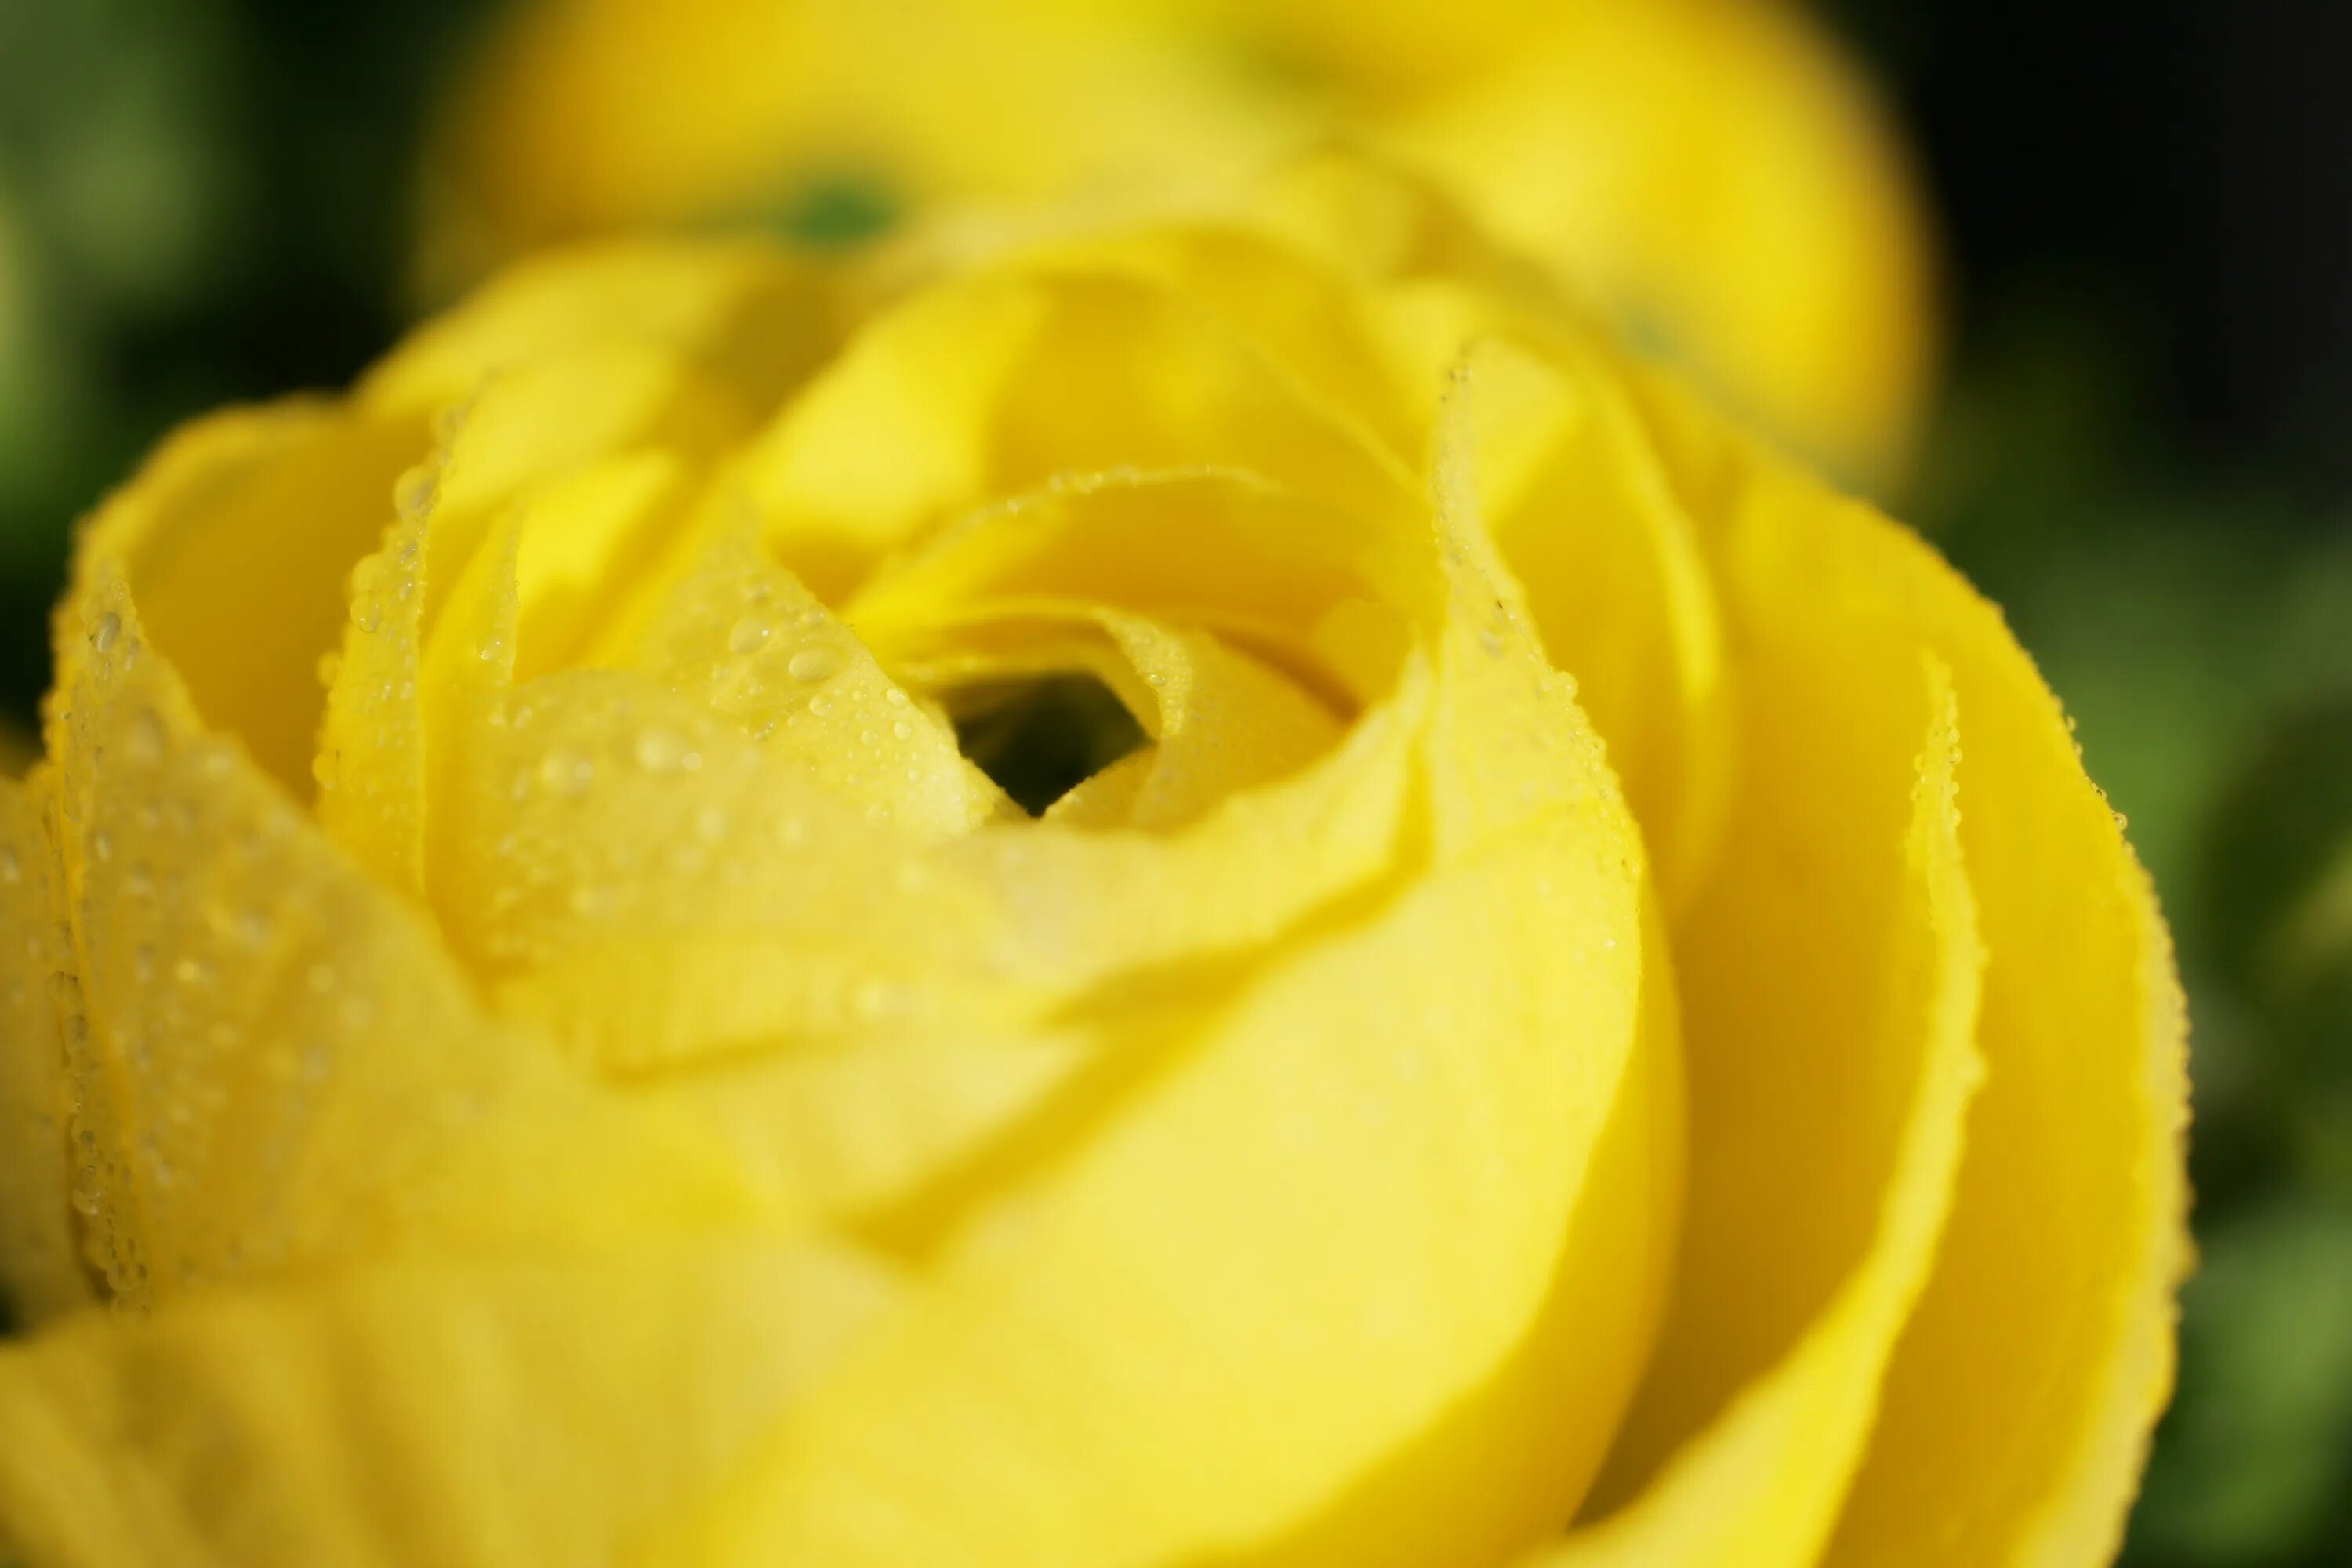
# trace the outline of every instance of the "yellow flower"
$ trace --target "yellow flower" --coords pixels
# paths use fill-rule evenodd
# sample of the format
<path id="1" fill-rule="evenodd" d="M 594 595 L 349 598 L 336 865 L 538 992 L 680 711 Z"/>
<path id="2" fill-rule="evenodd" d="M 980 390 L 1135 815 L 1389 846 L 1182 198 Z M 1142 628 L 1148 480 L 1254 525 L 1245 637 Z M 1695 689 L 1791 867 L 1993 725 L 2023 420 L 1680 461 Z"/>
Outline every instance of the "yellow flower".
<path id="1" fill-rule="evenodd" d="M 1933 379 L 1936 324 L 1926 226 L 1893 134 L 1859 81 L 1803 16 L 1772 0 L 514 0 L 515 9 L 449 104 L 428 169 L 425 276 L 444 287 L 528 248 L 597 232 L 767 213 L 804 232 L 849 236 L 950 197 L 1019 200 L 1214 184 L 1283 147 L 1333 134 L 1375 142 L 1445 184 L 1501 237 L 1538 256 L 1594 299 L 1636 338 L 1699 366 L 1722 395 L 1848 473 L 1881 479 L 1898 468 Z"/>
<path id="2" fill-rule="evenodd" d="M 179 435 L 89 524 L 60 618 L 47 764 L 0 792 L 0 1265 L 29 1335 L 0 1349 L 0 1531 L 25 1568 L 285 1564 L 1336 1565 L 2088 1564 L 2110 1553 L 2168 1376 L 2181 1216 L 2182 1024 L 2163 924 L 2055 705 L 1995 614 L 1915 538 L 1779 460 L 1616 353 L 1417 190 L 1349 163 L 1313 162 L 1234 207 L 821 262 L 754 245 L 638 242 L 532 263 L 420 332 L 344 397 L 219 416 Z"/>

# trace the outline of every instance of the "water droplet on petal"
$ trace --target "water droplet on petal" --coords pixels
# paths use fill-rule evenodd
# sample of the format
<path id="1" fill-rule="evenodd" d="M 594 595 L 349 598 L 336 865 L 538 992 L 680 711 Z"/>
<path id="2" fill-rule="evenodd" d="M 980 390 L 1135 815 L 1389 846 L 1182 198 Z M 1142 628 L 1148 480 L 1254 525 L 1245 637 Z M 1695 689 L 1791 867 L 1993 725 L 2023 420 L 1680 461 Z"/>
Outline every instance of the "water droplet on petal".
<path id="1" fill-rule="evenodd" d="M 110 651 L 120 637 L 121 622 L 117 614 L 109 610 L 100 616 L 93 628 L 90 639 L 93 649 L 101 654 Z"/>
<path id="2" fill-rule="evenodd" d="M 410 468 L 401 475 L 395 485 L 394 494 L 395 507 L 401 516 L 413 521 L 423 517 L 432 507 L 437 495 L 438 475 L 430 466 L 421 465 Z"/>
<path id="3" fill-rule="evenodd" d="M 636 738 L 634 751 L 636 763 L 645 772 L 659 773 L 674 771 L 680 766 L 687 751 L 685 742 L 672 731 L 658 728 L 649 728 L 640 732 Z"/>
<path id="4" fill-rule="evenodd" d="M 849 1004 L 853 1016 L 860 1022 L 871 1024 L 905 1012 L 910 1005 L 910 999 L 903 987 L 881 979 L 868 979 L 859 983 L 853 990 Z"/>
<path id="5" fill-rule="evenodd" d="M 540 780 L 548 788 L 559 794 L 575 795 L 584 793 L 593 783 L 594 769 L 593 762 L 583 752 L 568 747 L 559 747 L 550 752 L 542 758 L 539 766 Z"/>
<path id="6" fill-rule="evenodd" d="M 842 659 L 837 651 L 824 645 L 810 645 L 795 652 L 788 662 L 787 671 L 794 679 L 812 684 L 826 679 L 841 668 Z"/>
<path id="7" fill-rule="evenodd" d="M 609 917 L 617 908 L 620 902 L 619 895 L 612 889 L 594 886 L 580 886 L 572 889 L 567 898 L 568 907 L 574 915 L 588 919 L 604 919 Z"/>
<path id="8" fill-rule="evenodd" d="M 165 738 L 163 721 L 152 710 L 142 709 L 133 715 L 127 727 L 125 747 L 129 759 L 141 766 L 152 766 L 162 757 Z"/>
<path id="9" fill-rule="evenodd" d="M 766 620 L 755 616 L 746 616 L 737 620 L 729 633 L 728 644 L 730 650 L 739 655 L 749 655 L 757 651 L 766 643 L 772 634 L 772 628 Z"/>

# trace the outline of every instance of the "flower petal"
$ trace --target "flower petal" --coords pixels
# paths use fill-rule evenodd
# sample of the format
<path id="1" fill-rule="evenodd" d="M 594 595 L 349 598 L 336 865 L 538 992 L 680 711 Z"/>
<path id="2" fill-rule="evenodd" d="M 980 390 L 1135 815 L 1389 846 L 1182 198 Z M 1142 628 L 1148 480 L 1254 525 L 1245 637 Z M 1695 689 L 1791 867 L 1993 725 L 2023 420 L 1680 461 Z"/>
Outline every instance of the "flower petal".
<path id="1" fill-rule="evenodd" d="M 1795 1568 L 1816 1562 L 1864 1450 L 1886 1365 L 1928 1276 L 1952 1202 L 1965 1115 L 1982 1068 L 1974 1045 L 1982 954 L 1961 856 L 1955 791 L 1958 736 L 1948 676 L 1931 664 L 1923 701 L 1930 723 L 1899 846 L 1879 833 L 1897 789 L 1886 767 L 1856 768 L 1837 795 L 1854 840 L 1836 875 L 1867 883 L 1895 935 L 1885 995 L 1854 999 L 1867 1033 L 1822 1026 L 1819 1046 L 1805 1037 L 1803 1001 L 1774 1005 L 1763 989 L 1738 990 L 1745 1027 L 1722 1035 L 1732 972 L 1750 963 L 1779 973 L 1792 999 L 1818 993 L 1751 934 L 1730 964 L 1693 950 L 1692 1066 L 1711 1102 L 1694 1102 L 1694 1185 L 1678 1309 L 1607 1485 L 1626 1485 L 1625 1465 L 1661 1467 L 1627 1504 L 1529 1561 L 1541 1568 L 1616 1568 L 1616 1564 Z M 1864 1251 L 1789 1352 L 1696 1432 L 1681 1435 L 1675 1416 L 1763 1336 L 1783 1329 L 1792 1272 L 1809 1287 L 1818 1265 L 1787 1268 L 1772 1251 L 1835 1256 L 1853 1208 L 1866 1212 Z M 1727 1181 L 1769 1179 L 1786 1138 L 1804 1139 L 1811 1184 L 1843 1180 L 1853 1190 L 1832 1192 L 1834 1217 L 1801 1212 L 1805 1194 L 1784 1183 L 1748 1206 Z M 1765 851 L 1787 863 L 1805 847 L 1836 815 L 1828 800 Z M 1846 980 L 1852 951 L 1815 908 L 1805 930 Z M 1790 746 L 1832 768 L 1839 763 L 1811 732 Z M 1822 783 L 1801 767 L 1759 794 Z M 1856 1053 L 1840 1084 L 1837 1060 L 1816 1058 L 1825 1046 Z M 1707 935 L 1734 942 L 1723 921 L 1743 918 L 1717 910 Z M 1727 1062 L 1754 1059 L 1734 1095 Z M 1746 1325 L 1743 1307 L 1763 1301 L 1761 1333 Z M 1793 1051 L 1813 1059 L 1785 1072 L 1780 1058 Z M 1698 1148 L 1708 1138 L 1729 1138 L 1729 1150 Z M 1784 915 L 1759 906 L 1759 927 Z M 1873 730 L 1874 753 L 1889 739 Z"/>
<path id="2" fill-rule="evenodd" d="M 1760 452 L 1676 392 L 1651 384 L 1643 393 L 1688 508 L 1709 523 L 1709 548 L 1732 621 L 1801 615 L 1833 637 L 1841 625 L 1885 627 L 1949 667 L 1968 739 L 1958 783 L 1966 811 L 1960 834 L 1988 956 L 1979 1040 L 1988 1084 L 1971 1112 L 1956 1205 L 1935 1272 L 1890 1373 L 1872 1447 L 1830 1555 L 1832 1562 L 2052 1564 L 2095 1560 L 2113 1552 L 2150 1427 L 2169 1389 L 2174 1296 L 2188 1257 L 2180 1139 L 2186 1103 L 2184 1020 L 2164 926 L 2111 810 L 2087 778 L 2059 708 L 1997 614 L 1916 539 Z M 1823 692 L 1857 686 L 1861 659 L 1822 674 Z"/>
<path id="3" fill-rule="evenodd" d="M 398 413 L 373 416 L 316 403 L 292 402 L 201 419 L 170 439 L 133 480 L 99 510 L 82 543 L 78 578 L 86 592 L 93 563 L 115 563 L 126 573 L 151 638 L 178 669 L 205 722 L 237 738 L 298 799 L 309 797 L 321 710 L 319 664 L 338 644 L 344 612 L 341 584 L 353 565 L 376 548 L 394 516 L 394 479 L 428 447 L 423 418 Z"/>
<path id="4" fill-rule="evenodd" d="M 1522 1535 L 1570 1505 L 1638 1363 L 1647 1328 L 1638 1305 L 1654 1287 L 1655 1185 L 1599 1183 L 1652 1168 L 1672 1127 L 1662 1097 L 1633 1089 L 1673 1043 L 1635 1001 L 1644 964 L 1634 885 L 1612 856 L 1594 857 L 1585 824 L 1560 814 L 1538 817 L 1317 942 L 1205 1016 L 1096 1137 L 989 1205 L 977 1227 L 950 1240 L 934 1284 L 780 1430 L 729 1490 L 643 1562 L 819 1561 L 833 1563 L 1159 1563 L 1268 1544 L 1339 1501 L 1365 1467 L 1409 1446 L 1524 1342 L 1546 1301 L 1582 1204 L 1644 1208 L 1624 1229 L 1603 1229 L 1616 1251 L 1575 1260 L 1589 1336 L 1549 1362 L 1553 1398 L 1506 1402 L 1467 1443 L 1538 1447 L 1559 1462 L 1487 1474 L 1446 1507 L 1397 1510 L 1415 1545 Z M 1594 1150 L 1629 1116 L 1616 1161 L 1598 1167 Z"/>
<path id="5" fill-rule="evenodd" d="M 827 599 L 844 596 L 883 556 L 988 500 L 1040 490 L 1058 474 L 1212 467 L 1256 472 L 1343 514 L 1391 519 L 1411 515 L 1419 500 L 1410 474 L 1389 454 L 1215 316 L 1164 286 L 1112 271 L 1052 270 L 1003 267 L 924 290 L 873 321 L 746 452 L 736 474 L 767 521 L 779 555 Z"/>
<path id="6" fill-rule="evenodd" d="M 86 1312 L 36 1340 L 0 1347 L 0 1509 L 14 1548 L 58 1568 L 410 1568 L 427 1563 L 519 1568 L 610 1561 L 613 1549 L 689 1498 L 892 1309 L 898 1286 L 886 1269 L 848 1251 L 719 1235 L 598 1259 L 523 1253 L 490 1259 L 381 1262 L 356 1272 L 177 1303 L 145 1321 Z"/>
<path id="7" fill-rule="evenodd" d="M 81 1021 L 77 968 L 61 888 L 64 870 L 47 818 L 54 802 L 54 774 L 43 771 L 25 784 L 0 779 L 0 1142 L 13 1152 L 0 1163 L 0 1304 L 28 1327 L 93 1299 L 82 1268 L 68 1193 L 73 1167 L 68 1129 L 67 1032 Z"/>
<path id="8" fill-rule="evenodd" d="M 467 300 L 421 327 L 365 376 L 357 399 L 370 408 L 422 419 L 470 399 L 491 376 L 511 366 L 593 343 L 667 352 L 758 405 L 771 403 L 799 381 L 835 344 L 838 325 L 830 272 L 763 245 L 646 239 L 606 243 L 593 249 L 525 260 L 505 271 Z"/>
<path id="9" fill-rule="evenodd" d="M 546 1043 L 488 1018 L 418 910 L 363 877 L 274 784 L 196 721 L 168 666 L 148 643 L 118 573 L 100 564 L 86 590 L 58 715 L 59 817 L 82 1021 L 68 1021 L 65 1063 L 77 1117 L 70 1132 L 90 1256 L 117 1300 L 143 1306 L 221 1277 L 247 1279 L 427 1244 L 444 1248 L 564 1244 L 757 1211 L 748 1185 L 693 1139 L 691 1124 L 620 1103 L 572 1078 Z"/>
<path id="10" fill-rule="evenodd" d="M 1733 769 L 1729 672 L 1718 609 L 1697 534 L 1651 448 L 1638 416 L 1606 372 L 1561 342 L 1533 351 L 1499 337 L 1480 337 L 1465 365 L 1464 400 L 1486 525 L 1526 594 L 1528 611 L 1552 660 L 1576 678 L 1580 699 L 1609 746 L 1669 900 L 1681 903 L 1704 875 L 1726 812 Z"/>

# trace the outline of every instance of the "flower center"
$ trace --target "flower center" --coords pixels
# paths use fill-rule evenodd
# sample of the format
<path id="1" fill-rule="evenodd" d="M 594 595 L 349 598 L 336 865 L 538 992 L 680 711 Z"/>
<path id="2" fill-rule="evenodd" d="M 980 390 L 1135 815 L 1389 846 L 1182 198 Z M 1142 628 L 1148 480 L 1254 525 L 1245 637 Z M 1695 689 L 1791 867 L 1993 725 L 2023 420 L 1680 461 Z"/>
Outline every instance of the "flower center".
<path id="1" fill-rule="evenodd" d="M 947 702 L 961 752 L 1031 816 L 1037 816 L 1079 784 L 1147 744 L 1148 738 L 1140 724 L 1107 686 L 1091 675 L 1067 672 L 1033 679 L 988 682 L 963 687 L 949 695 Z"/>

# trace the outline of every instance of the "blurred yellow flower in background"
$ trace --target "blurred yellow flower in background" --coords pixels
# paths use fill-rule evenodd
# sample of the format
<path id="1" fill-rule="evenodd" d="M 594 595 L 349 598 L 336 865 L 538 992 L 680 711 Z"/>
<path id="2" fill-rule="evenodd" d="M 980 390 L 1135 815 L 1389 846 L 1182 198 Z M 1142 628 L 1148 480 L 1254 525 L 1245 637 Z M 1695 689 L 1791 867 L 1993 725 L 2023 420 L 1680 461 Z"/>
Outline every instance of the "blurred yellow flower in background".
<path id="1" fill-rule="evenodd" d="M 0 1132 L 28 1155 L 0 1163 L 0 1276 L 31 1332 L 0 1346 L 0 1535 L 25 1568 L 294 1564 L 1513 1565 L 2095 1564 L 2110 1554 L 2168 1377 L 2181 1228 L 2182 1023 L 2163 922 L 2053 700 L 1993 611 L 1913 536 L 1776 458 L 1617 350 L 1412 183 L 1317 159 L 1239 205 L 826 260 L 751 242 L 630 241 L 526 264 L 415 335 L 345 396 L 217 416 L 180 434 L 87 528 L 59 631 L 46 765 L 0 790 Z"/>
<path id="2" fill-rule="evenodd" d="M 424 275 L 438 292 L 531 247 L 599 232 L 763 216 L 808 237 L 855 237 L 950 199 L 1033 200 L 1212 187 L 1287 147 L 1333 135 L 1374 144 L 1442 182 L 1495 233 L 1559 269 L 1639 342 L 1689 363 L 1727 399 L 1845 475 L 1877 481 L 1899 470 L 1933 384 L 1937 327 L 1927 226 L 1891 127 L 1853 71 L 1804 16 L 1771 0 L 522 0 L 452 98 L 427 174 Z"/>

